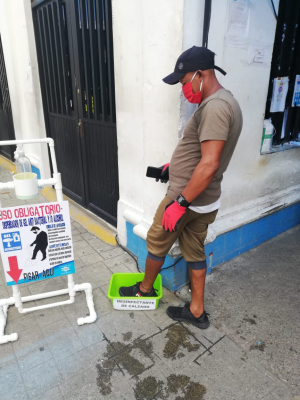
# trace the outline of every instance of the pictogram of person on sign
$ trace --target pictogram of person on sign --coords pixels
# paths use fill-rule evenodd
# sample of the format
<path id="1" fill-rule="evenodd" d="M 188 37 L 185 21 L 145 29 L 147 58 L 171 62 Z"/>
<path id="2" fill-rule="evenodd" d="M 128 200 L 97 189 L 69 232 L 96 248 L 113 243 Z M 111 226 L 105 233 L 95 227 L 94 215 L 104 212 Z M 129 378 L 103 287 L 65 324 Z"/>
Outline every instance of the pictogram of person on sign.
<path id="1" fill-rule="evenodd" d="M 41 261 L 45 260 L 47 258 L 46 251 L 46 250 L 48 246 L 48 236 L 46 232 L 39 230 L 41 229 L 36 226 L 32 226 L 31 231 L 36 235 L 37 235 L 35 240 L 30 246 L 36 245 L 35 246 L 33 253 L 32 260 L 35 260 L 37 254 L 40 250 L 43 256 L 43 257 Z"/>

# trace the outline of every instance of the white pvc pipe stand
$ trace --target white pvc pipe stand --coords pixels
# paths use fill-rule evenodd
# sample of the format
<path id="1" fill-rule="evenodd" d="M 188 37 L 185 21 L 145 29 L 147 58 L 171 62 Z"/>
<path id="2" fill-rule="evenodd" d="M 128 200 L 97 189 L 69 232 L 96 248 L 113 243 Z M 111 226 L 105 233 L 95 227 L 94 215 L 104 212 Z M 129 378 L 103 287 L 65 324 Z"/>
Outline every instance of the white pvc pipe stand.
<path id="1" fill-rule="evenodd" d="M 15 305 L 18 309 L 19 312 L 24 314 L 38 310 L 56 307 L 62 305 L 70 304 L 74 303 L 76 292 L 85 291 L 87 304 L 89 310 L 89 314 L 87 317 L 79 318 L 77 321 L 78 325 L 82 325 L 95 322 L 97 318 L 94 306 L 92 290 L 92 286 L 90 283 L 74 284 L 74 279 L 73 274 L 67 275 L 68 281 L 68 288 L 60 290 L 23 297 L 21 297 L 18 285 L 12 285 L 13 296 L 6 299 L 0 300 L 0 344 L 2 344 L 18 340 L 18 334 L 14 333 L 9 335 L 5 335 L 5 329 L 7 318 L 7 311 L 9 306 Z M 21 144 L 38 143 L 45 143 L 49 144 L 52 165 L 53 169 L 53 178 L 48 179 L 38 180 L 38 186 L 41 187 L 47 185 L 54 185 L 56 191 L 57 201 L 63 201 L 61 174 L 58 173 L 53 139 L 49 138 L 43 139 L 20 140 L 4 141 L 0 141 L 0 146 Z M 62 295 L 65 294 L 69 294 L 69 300 L 28 308 L 23 308 L 23 303 L 35 300 L 38 300 Z M 9 189 L 14 189 L 14 182 L 10 182 L 4 183 L 0 182 L 0 190 Z"/>

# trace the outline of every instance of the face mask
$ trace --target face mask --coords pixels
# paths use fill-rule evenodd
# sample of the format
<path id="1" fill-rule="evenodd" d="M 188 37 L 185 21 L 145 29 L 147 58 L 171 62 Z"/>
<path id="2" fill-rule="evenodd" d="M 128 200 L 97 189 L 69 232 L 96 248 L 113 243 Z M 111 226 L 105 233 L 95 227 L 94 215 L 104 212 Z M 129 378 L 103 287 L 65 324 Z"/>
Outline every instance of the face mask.
<path id="1" fill-rule="evenodd" d="M 201 101 L 201 92 L 203 81 L 203 80 L 201 81 L 200 90 L 200 91 L 195 94 L 193 93 L 192 89 L 192 85 L 191 83 L 195 76 L 196 76 L 197 72 L 195 72 L 190 82 L 182 86 L 182 90 L 184 95 L 187 100 L 191 103 L 199 104 Z"/>

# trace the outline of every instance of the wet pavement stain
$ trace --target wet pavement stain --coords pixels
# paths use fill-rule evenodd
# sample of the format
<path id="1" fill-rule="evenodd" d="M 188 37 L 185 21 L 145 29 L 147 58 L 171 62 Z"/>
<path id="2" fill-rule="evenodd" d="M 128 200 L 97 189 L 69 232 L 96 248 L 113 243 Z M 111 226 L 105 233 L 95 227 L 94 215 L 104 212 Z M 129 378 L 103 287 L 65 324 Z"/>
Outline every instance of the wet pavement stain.
<path id="1" fill-rule="evenodd" d="M 259 350 L 263 352 L 265 350 L 266 344 L 265 342 L 261 342 L 254 345 L 251 345 L 250 348 L 250 350 Z"/>
<path id="2" fill-rule="evenodd" d="M 130 354 L 132 349 L 126 351 L 115 357 L 116 362 L 127 371 L 130 375 L 134 376 L 139 374 L 145 370 L 145 366 L 137 359 Z"/>
<path id="3" fill-rule="evenodd" d="M 163 351 L 165 358 L 175 358 L 180 347 L 182 347 L 188 350 L 188 352 L 195 351 L 200 348 L 200 344 L 192 344 L 188 339 L 191 335 L 185 328 L 178 324 L 168 329 L 166 336 L 168 340 Z M 183 353 L 181 353 L 179 358 L 181 358 Z"/>
<path id="4" fill-rule="evenodd" d="M 156 400 L 160 399 L 164 400 L 168 400 L 171 394 L 177 395 L 175 400 L 204 400 L 204 395 L 206 392 L 205 386 L 199 383 L 191 381 L 189 377 L 185 375 L 180 375 L 172 374 L 167 377 L 167 382 L 165 383 L 156 379 L 155 377 L 150 376 L 142 380 L 138 381 L 135 388 L 134 388 L 136 400 L 149 400 L 151 399 Z"/>
<path id="5" fill-rule="evenodd" d="M 250 323 L 252 325 L 257 324 L 255 320 L 251 318 L 244 318 L 243 321 Z"/>
<path id="6" fill-rule="evenodd" d="M 113 372 L 116 367 L 116 363 L 112 360 L 106 360 L 102 362 L 97 364 L 96 363 L 97 374 L 98 372 L 97 381 L 97 385 L 99 388 L 100 393 L 105 396 L 109 395 L 112 391 L 111 383 L 111 379 Z"/>
<path id="7" fill-rule="evenodd" d="M 165 375 L 164 381 L 158 379 L 153 376 L 149 376 L 143 379 L 139 379 L 139 375 L 149 368 L 144 365 L 140 360 L 139 351 L 143 357 L 150 358 L 153 356 L 153 345 L 151 339 L 139 339 L 134 342 L 132 346 L 118 341 L 114 342 L 108 343 L 104 359 L 96 364 L 97 375 L 97 384 L 100 393 L 103 397 L 110 395 L 113 391 L 113 381 L 117 378 L 114 373 L 119 373 L 119 378 L 121 378 L 125 371 L 136 380 L 136 384 L 133 388 L 136 400 L 168 400 L 171 394 L 177 395 L 176 400 L 202 400 L 203 396 L 206 392 L 206 388 L 199 383 L 192 381 L 188 376 L 172 374 L 168 376 Z M 197 350 L 201 344 L 193 344 L 188 340 L 191 335 L 185 328 L 180 325 L 175 325 L 168 329 L 166 336 L 168 339 L 164 351 L 164 356 L 168 358 L 175 357 L 181 358 L 185 355 L 182 351 L 177 354 L 180 347 L 186 348 L 189 352 Z"/>
<path id="8" fill-rule="evenodd" d="M 176 399 L 174 400 L 201 400 L 205 397 L 203 397 L 206 392 L 206 388 L 201 384 L 194 382 L 192 382 L 187 386 L 185 395 L 184 396 L 176 397 Z"/>
<path id="9" fill-rule="evenodd" d="M 135 396 L 136 400 L 148 400 L 153 399 L 156 395 L 155 399 L 157 399 L 162 398 L 159 393 L 161 392 L 163 387 L 163 383 L 162 381 L 158 381 L 155 377 L 150 376 L 140 381 L 139 381 L 134 389 L 135 393 Z"/>
<path id="10" fill-rule="evenodd" d="M 125 343 L 120 342 L 116 341 L 117 342 L 111 342 L 111 348 L 109 345 L 107 348 L 107 353 L 104 355 L 108 357 L 115 355 L 113 354 L 118 353 L 122 351 L 127 347 Z"/>
<path id="11" fill-rule="evenodd" d="M 105 355 L 106 358 L 113 357 L 117 364 L 124 368 L 130 375 L 134 376 L 142 372 L 146 368 L 138 359 L 134 358 L 131 354 L 132 350 L 137 349 L 137 345 L 132 346 L 134 347 L 129 347 L 125 344 L 121 342 L 116 341 L 111 343 L 112 347 L 108 346 L 107 348 L 107 352 Z M 113 351 L 112 349 L 113 346 Z"/>
<path id="12" fill-rule="evenodd" d="M 142 340 L 136 341 L 136 344 L 145 351 L 146 354 L 151 358 L 153 354 L 153 345 L 151 341 L 147 339 L 146 340 Z"/>
<path id="13" fill-rule="evenodd" d="M 126 341 L 130 341 L 132 337 L 132 332 L 126 332 L 128 333 L 123 334 L 123 340 Z"/>
<path id="14" fill-rule="evenodd" d="M 182 390 L 190 383 L 190 378 L 184 375 L 180 375 L 172 374 L 167 378 L 168 390 L 169 393 L 177 393 L 179 389 Z"/>
<path id="15" fill-rule="evenodd" d="M 175 400 L 202 400 L 206 390 L 205 386 L 199 383 L 191 381 L 189 377 L 185 375 L 180 375 L 172 374 L 167 378 L 168 386 L 168 392 L 171 393 L 177 394 L 179 390 L 184 393 L 182 396 L 177 396 Z"/>

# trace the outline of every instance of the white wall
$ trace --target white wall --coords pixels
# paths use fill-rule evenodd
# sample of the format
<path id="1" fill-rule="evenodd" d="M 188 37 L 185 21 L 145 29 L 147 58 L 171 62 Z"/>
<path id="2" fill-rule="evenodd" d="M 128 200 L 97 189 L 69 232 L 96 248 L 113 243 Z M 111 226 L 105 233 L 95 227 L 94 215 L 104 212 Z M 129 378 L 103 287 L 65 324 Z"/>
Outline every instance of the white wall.
<path id="1" fill-rule="evenodd" d="M 41 95 L 35 42 L 32 19 L 31 4 L 29 0 L 0 0 L 0 31 L 2 40 L 12 107 L 16 139 L 23 139 L 42 138 L 46 137 L 44 118 Z M 35 166 L 40 169 L 42 177 L 49 178 L 48 153 L 46 145 L 26 145 L 25 150 Z"/>
<path id="2" fill-rule="evenodd" d="M 180 85 L 170 86 L 163 84 L 162 78 L 173 70 L 176 59 L 185 49 L 202 43 L 204 0 L 168 0 L 164 1 L 130 0 L 113 0 L 113 26 L 115 59 L 117 123 L 120 181 L 120 195 L 118 219 L 118 231 L 122 244 L 126 243 L 124 211 L 128 220 L 138 225 L 137 233 L 144 238 L 158 204 L 165 193 L 166 186 L 145 177 L 146 166 L 159 166 L 169 161 L 187 119 L 193 110 L 193 106 L 187 105 L 183 98 Z M 213 0 L 208 47 L 216 53 L 216 63 L 228 73 L 225 77 L 216 71 L 220 83 L 232 92 L 239 102 L 244 115 L 244 127 L 234 155 L 223 182 L 222 206 L 213 229 L 219 234 L 260 217 L 265 212 L 275 207 L 299 200 L 300 178 L 299 148 L 270 155 L 260 155 L 260 149 L 276 21 L 269 1 L 251 0 L 250 24 L 248 45 L 244 48 L 227 47 L 224 42 L 230 0 Z M 263 66 L 249 64 L 248 46 L 266 45 L 267 60 Z M 274 3 L 278 10 L 279 1 Z"/>
<path id="3" fill-rule="evenodd" d="M 176 86 L 168 86 L 162 82 L 162 78 L 174 70 L 175 62 L 182 51 L 183 31 L 184 0 L 161 1 L 157 0 L 148 1 L 144 0 L 113 0 L 113 21 L 115 76 L 119 167 L 120 199 L 118 209 L 118 231 L 121 242 L 126 243 L 125 221 L 122 213 L 127 210 L 133 211 L 137 221 L 142 219 L 147 228 L 152 219 L 158 203 L 164 197 L 167 186 L 145 177 L 147 166 L 159 166 L 169 161 L 173 151 L 177 144 L 180 120 L 180 88 Z"/>
<path id="4" fill-rule="evenodd" d="M 203 30 L 203 18 L 205 6 L 205 0 L 185 0 L 184 9 L 183 44 L 182 48 L 182 52 L 193 46 L 202 46 Z M 197 105 L 189 103 L 185 98 L 181 90 L 180 91 L 180 97 L 181 105 L 180 114 L 179 139 L 182 138 L 184 129 L 187 122 L 190 117 L 197 107 Z"/>
<path id="5" fill-rule="evenodd" d="M 162 78 L 173 71 L 176 59 L 185 50 L 194 45 L 201 45 L 203 28 L 204 0 L 113 0 L 113 22 L 117 123 L 119 163 L 120 197 L 118 212 L 118 230 L 121 242 L 126 243 L 125 216 L 141 228 L 139 232 L 143 236 L 150 225 L 158 204 L 165 194 L 167 186 L 145 177 L 147 166 L 159 166 L 169 161 L 187 120 L 195 108 L 187 103 L 183 97 L 180 85 L 168 86 L 162 82 Z M 214 227 L 217 233 L 224 232 L 258 217 L 273 207 L 299 200 L 300 177 L 299 170 L 299 148 L 270 155 L 259 155 L 272 52 L 276 23 L 270 1 L 250 0 L 251 10 L 249 40 L 249 45 L 262 44 L 267 46 L 267 64 L 262 66 L 249 65 L 247 48 L 225 47 L 224 40 L 230 0 L 213 0 L 212 13 L 208 47 L 216 53 L 216 63 L 228 73 L 226 77 L 216 72 L 221 83 L 234 94 L 241 106 L 244 117 L 244 125 L 241 137 L 223 183 L 222 206 Z M 26 0 L 0 0 L 0 29 L 4 51 L 11 98 L 16 138 L 33 138 L 46 137 L 30 2 Z M 46 178 L 49 174 L 47 149 L 39 145 L 29 145 L 26 150 Z M 278 10 L 279 0 L 275 0 L 275 5 Z"/>
<path id="6" fill-rule="evenodd" d="M 223 225 L 222 230 L 233 228 L 234 222 L 225 216 L 240 214 L 234 223 L 246 222 L 270 208 L 281 204 L 299 200 L 300 171 L 300 148 L 267 155 L 260 155 L 260 148 L 265 108 L 270 74 L 270 67 L 276 24 L 274 14 L 269 2 L 258 0 L 251 0 L 249 39 L 250 44 L 260 43 L 266 45 L 268 61 L 267 65 L 259 66 L 248 63 L 248 49 L 230 47 L 224 46 L 224 37 L 226 30 L 226 20 L 224 16 L 228 14 L 229 1 L 219 0 L 213 0 L 212 17 L 209 39 L 209 47 L 217 53 L 216 64 L 221 66 L 228 74 L 224 77 L 219 74 L 222 85 L 231 91 L 239 102 L 243 113 L 244 121 L 242 133 L 232 160 L 224 177 L 222 188 L 222 206 L 218 217 L 219 221 L 216 226 Z M 278 1 L 274 3 L 278 7 Z"/>

